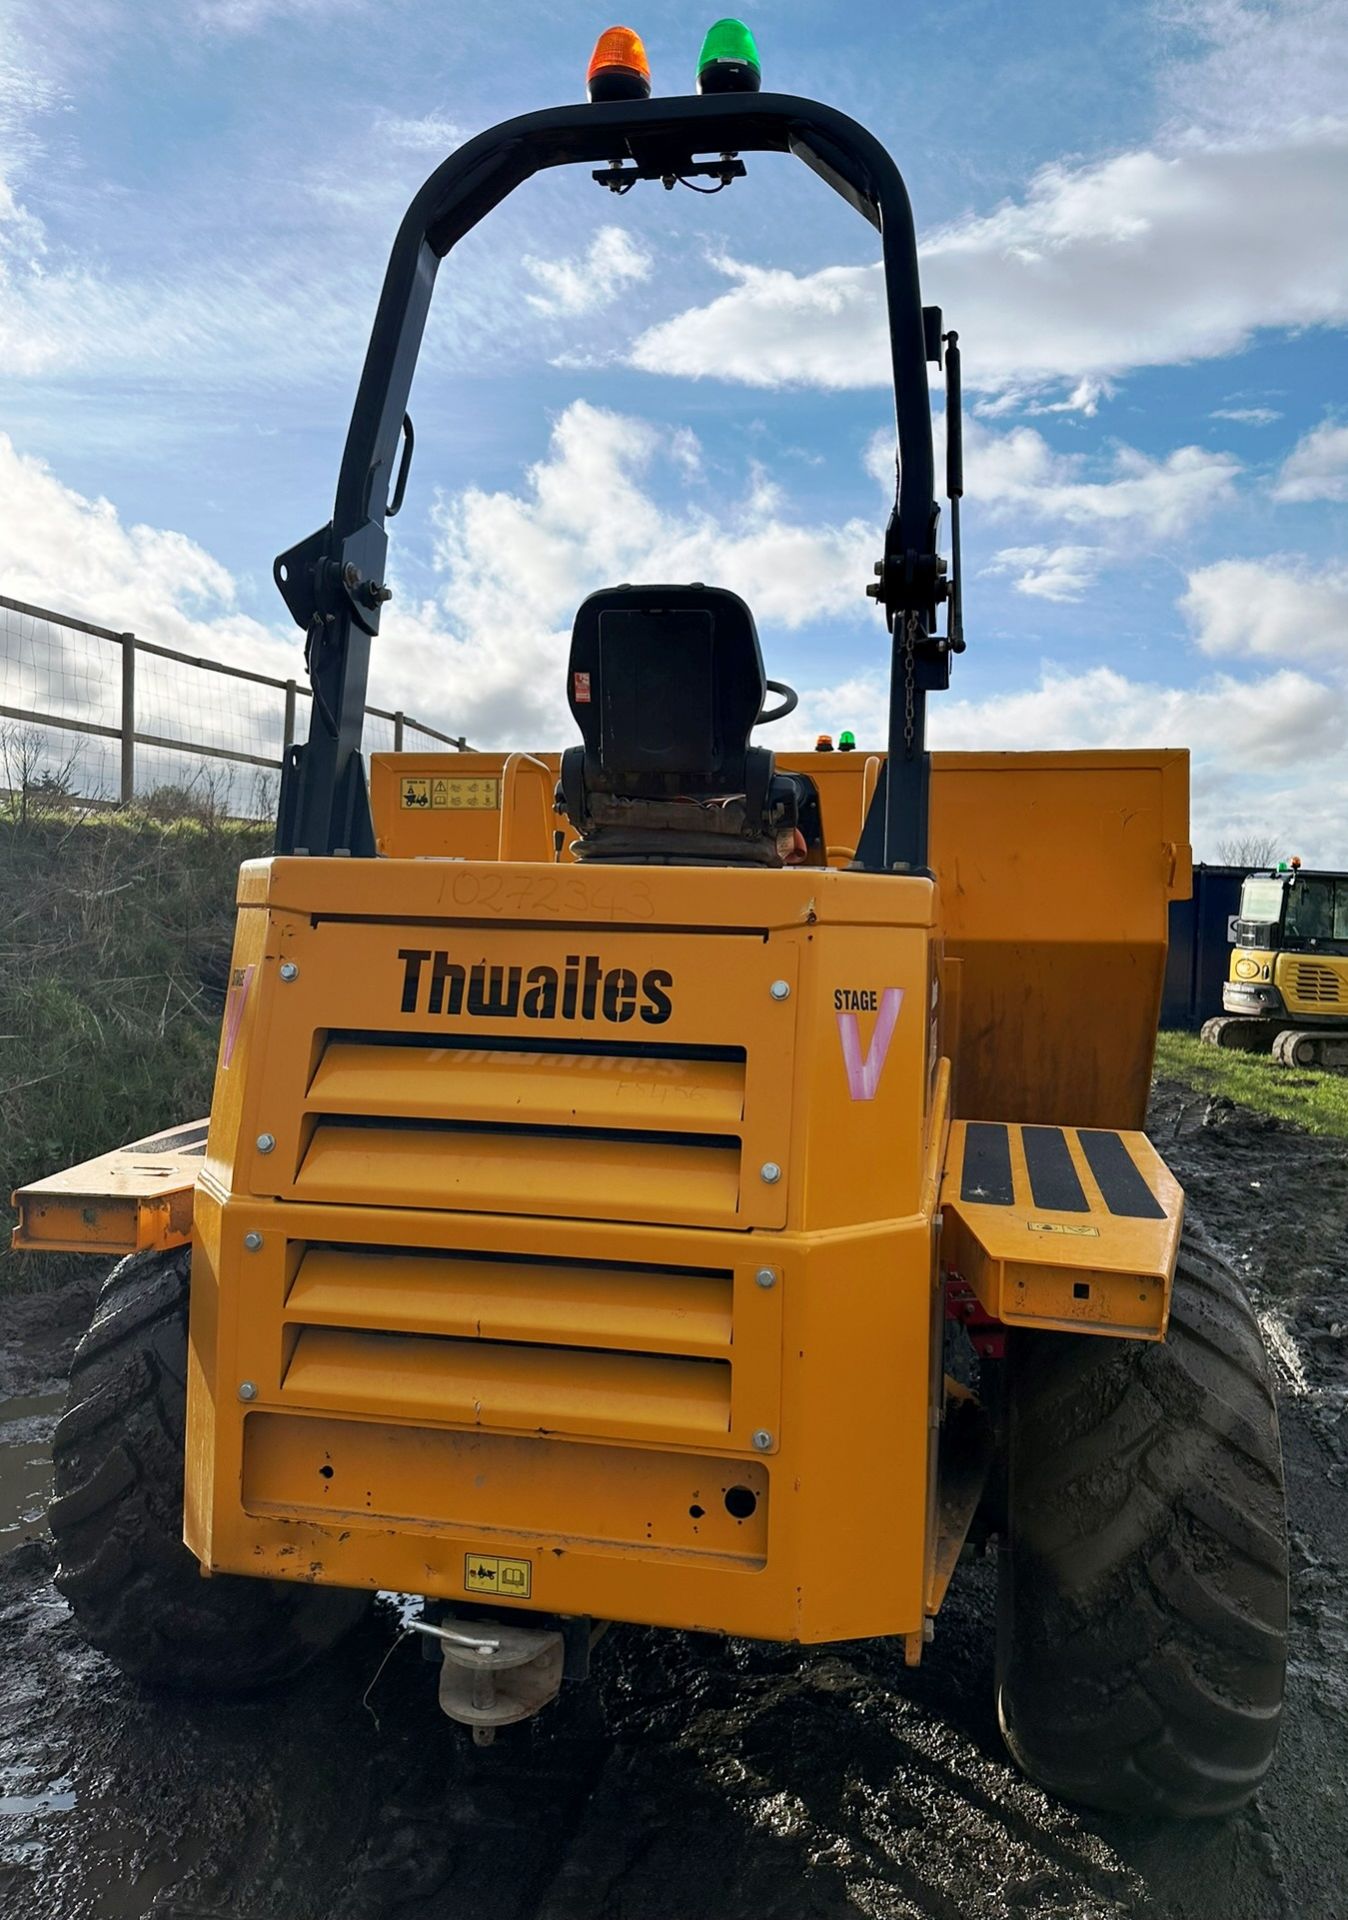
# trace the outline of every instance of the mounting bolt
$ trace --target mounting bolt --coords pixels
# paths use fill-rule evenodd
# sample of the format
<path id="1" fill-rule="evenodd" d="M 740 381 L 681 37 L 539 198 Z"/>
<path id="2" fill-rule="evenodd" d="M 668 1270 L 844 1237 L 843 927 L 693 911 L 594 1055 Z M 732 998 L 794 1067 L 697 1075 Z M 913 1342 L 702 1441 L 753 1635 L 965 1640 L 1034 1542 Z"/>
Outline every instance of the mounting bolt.
<path id="1" fill-rule="evenodd" d="M 777 1163 L 768 1162 L 763 1164 L 760 1170 L 760 1176 L 763 1182 L 770 1185 L 775 1184 L 781 1179 L 781 1168 Z"/>
<path id="2" fill-rule="evenodd" d="M 284 961 L 279 968 L 279 978 L 284 982 L 289 983 L 294 981 L 299 976 L 299 967 L 294 961 Z"/>
<path id="3" fill-rule="evenodd" d="M 342 571 L 343 584 L 350 590 L 354 591 L 359 585 L 361 581 L 361 576 L 358 568 L 354 562 L 347 562 Z"/>
<path id="4" fill-rule="evenodd" d="M 256 1230 L 250 1230 L 244 1236 L 243 1244 L 248 1251 L 255 1252 L 261 1249 L 264 1243 L 262 1233 Z"/>
<path id="5" fill-rule="evenodd" d="M 791 989 L 787 980 L 779 979 L 772 982 L 769 991 L 772 998 L 778 1001 L 783 1001 L 789 997 Z"/>
<path id="6" fill-rule="evenodd" d="M 270 1133 L 265 1132 L 258 1135 L 255 1143 L 258 1153 L 269 1154 L 274 1150 L 276 1143 L 275 1137 Z"/>
<path id="7" fill-rule="evenodd" d="M 776 1283 L 776 1275 L 773 1269 L 764 1267 L 758 1270 L 755 1277 L 757 1286 L 766 1290 L 774 1287 Z"/>
<path id="8" fill-rule="evenodd" d="M 752 1434 L 752 1444 L 757 1451 L 768 1451 L 774 1444 L 774 1435 L 768 1429 L 759 1429 Z"/>
<path id="9" fill-rule="evenodd" d="M 251 1380 L 244 1380 L 239 1385 L 237 1391 L 237 1398 L 243 1402 L 250 1402 L 257 1398 L 257 1387 Z"/>

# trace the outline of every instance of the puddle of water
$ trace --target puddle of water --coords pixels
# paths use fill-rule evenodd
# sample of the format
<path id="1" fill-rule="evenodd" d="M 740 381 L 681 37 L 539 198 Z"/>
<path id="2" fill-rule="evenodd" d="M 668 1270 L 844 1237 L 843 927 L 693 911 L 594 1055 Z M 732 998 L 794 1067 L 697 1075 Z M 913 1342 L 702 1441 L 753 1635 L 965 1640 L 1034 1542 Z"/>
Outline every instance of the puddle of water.
<path id="1" fill-rule="evenodd" d="M 0 1816 L 18 1819 L 35 1818 L 54 1813 L 68 1812 L 76 1806 L 77 1797 L 72 1784 L 67 1778 L 55 1782 L 43 1791 L 28 1795 L 10 1794 L 0 1796 Z"/>
<path id="2" fill-rule="evenodd" d="M 62 1410 L 65 1394 L 62 1387 L 43 1395 L 12 1397 L 0 1404 L 0 1556 L 43 1532 L 50 1491 L 51 1469 L 50 1445 L 52 1433 Z"/>

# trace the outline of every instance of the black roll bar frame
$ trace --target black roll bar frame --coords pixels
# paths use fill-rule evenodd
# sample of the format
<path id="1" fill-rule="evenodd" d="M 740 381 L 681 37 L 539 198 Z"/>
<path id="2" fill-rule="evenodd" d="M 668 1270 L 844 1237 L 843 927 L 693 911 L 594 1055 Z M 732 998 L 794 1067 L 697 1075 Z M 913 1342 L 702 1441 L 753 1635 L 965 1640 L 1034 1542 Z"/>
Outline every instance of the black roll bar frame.
<path id="1" fill-rule="evenodd" d="M 681 97 L 560 107 L 517 117 L 475 136 L 435 169 L 410 204 L 392 247 L 348 430 L 331 521 L 274 562 L 275 583 L 306 636 L 306 662 L 315 694 L 308 744 L 291 748 L 283 773 L 276 849 L 288 853 L 373 855 L 374 837 L 360 744 L 370 652 L 385 599 L 386 520 L 401 504 L 411 446 L 407 407 L 439 263 L 458 241 L 535 172 L 567 164 L 608 163 L 637 178 L 667 178 L 686 171 L 697 156 L 777 151 L 793 153 L 875 226 L 881 235 L 898 443 L 896 498 L 871 594 L 883 605 L 893 638 L 889 767 L 898 776 L 881 780 L 857 862 L 875 872 L 925 870 L 928 763 L 924 735 L 925 691 L 948 683 L 948 640 L 935 634 L 935 606 L 946 597 L 945 563 L 939 558 L 927 361 L 940 361 L 940 315 L 922 309 L 913 216 L 905 184 L 893 159 L 866 129 L 833 108 L 794 95 L 760 94 Z M 893 697 L 901 671 L 919 709 Z"/>

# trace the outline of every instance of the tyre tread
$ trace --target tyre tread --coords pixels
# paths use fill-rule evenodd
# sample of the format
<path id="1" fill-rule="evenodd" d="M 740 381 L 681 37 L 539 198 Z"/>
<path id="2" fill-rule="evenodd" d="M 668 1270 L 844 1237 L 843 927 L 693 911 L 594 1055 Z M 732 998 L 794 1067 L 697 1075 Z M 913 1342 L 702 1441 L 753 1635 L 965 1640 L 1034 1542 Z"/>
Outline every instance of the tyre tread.
<path id="1" fill-rule="evenodd" d="M 1009 1432 L 1010 1537 L 1000 1556 L 999 1713 L 1013 1756 L 1041 1785 L 1105 1810 L 1168 1816 L 1219 1815 L 1244 1804 L 1267 1772 L 1276 1742 L 1286 1665 L 1287 1552 L 1276 1404 L 1258 1322 L 1238 1277 L 1215 1254 L 1184 1242 L 1176 1268 L 1169 1337 L 1157 1345 L 1055 1334 L 1017 1335 L 1011 1361 Z"/>
<path id="2" fill-rule="evenodd" d="M 197 1560 L 182 1540 L 186 1357 L 190 1249 L 135 1254 L 112 1270 L 73 1362 L 69 1400 L 53 1438 L 54 1492 L 49 1518 L 60 1556 L 56 1580 L 87 1640 L 133 1679 L 162 1688 L 241 1693 L 283 1679 L 335 1643 L 365 1609 L 369 1596 L 331 1588 L 222 1575 L 203 1581 Z"/>

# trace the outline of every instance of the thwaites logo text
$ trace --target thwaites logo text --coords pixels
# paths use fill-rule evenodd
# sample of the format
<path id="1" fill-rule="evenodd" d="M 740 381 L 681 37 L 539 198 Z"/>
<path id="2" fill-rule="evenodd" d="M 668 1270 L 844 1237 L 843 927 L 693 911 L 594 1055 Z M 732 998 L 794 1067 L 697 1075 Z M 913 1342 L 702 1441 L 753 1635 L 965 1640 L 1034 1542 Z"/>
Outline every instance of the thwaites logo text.
<path id="1" fill-rule="evenodd" d="M 623 966 L 606 967 L 596 955 L 568 955 L 563 965 L 510 966 L 457 962 L 447 950 L 399 949 L 398 957 L 404 966 L 400 1006 L 403 1013 L 497 1019 L 603 1021 L 621 1025 L 636 1020 L 651 1026 L 665 1023 L 672 1012 L 673 975 L 664 969 L 649 969 L 642 974 Z"/>

